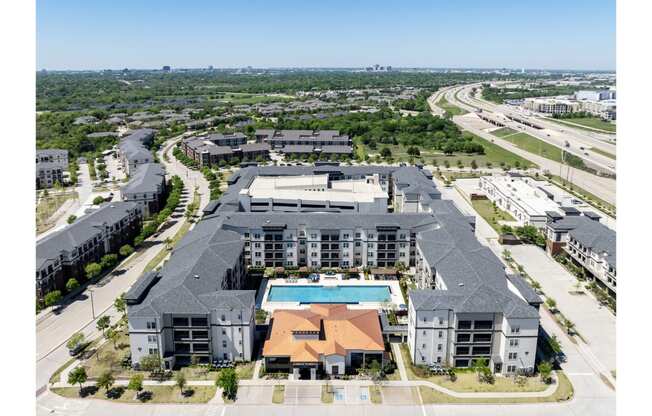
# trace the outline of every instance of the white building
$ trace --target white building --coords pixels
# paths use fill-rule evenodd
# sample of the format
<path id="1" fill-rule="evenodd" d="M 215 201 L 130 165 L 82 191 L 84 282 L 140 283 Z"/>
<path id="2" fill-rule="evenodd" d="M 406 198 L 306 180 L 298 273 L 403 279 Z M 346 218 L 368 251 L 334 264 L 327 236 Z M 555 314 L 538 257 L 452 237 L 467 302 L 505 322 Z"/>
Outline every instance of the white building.
<path id="1" fill-rule="evenodd" d="M 567 99 L 557 98 L 525 98 L 522 107 L 531 111 L 546 114 L 563 114 L 577 111 L 579 107 L 579 103 Z"/>
<path id="2" fill-rule="evenodd" d="M 559 205 L 552 199 L 550 195 L 537 185 L 537 181 L 531 178 L 508 174 L 506 175 L 484 176 L 480 178 L 479 186 L 489 200 L 496 204 L 498 208 L 509 213 L 520 225 L 530 225 L 540 228 L 545 228 L 547 220 L 547 211 L 559 212 Z"/>
<path id="3" fill-rule="evenodd" d="M 330 181 L 328 174 L 320 175 L 286 176 L 260 176 L 255 178 L 249 187 L 241 190 L 239 196 L 240 205 L 247 211 L 280 211 L 289 212 L 331 210 L 366 213 L 383 213 L 387 211 L 388 193 L 381 188 L 379 175 L 370 175 L 362 179 Z"/>

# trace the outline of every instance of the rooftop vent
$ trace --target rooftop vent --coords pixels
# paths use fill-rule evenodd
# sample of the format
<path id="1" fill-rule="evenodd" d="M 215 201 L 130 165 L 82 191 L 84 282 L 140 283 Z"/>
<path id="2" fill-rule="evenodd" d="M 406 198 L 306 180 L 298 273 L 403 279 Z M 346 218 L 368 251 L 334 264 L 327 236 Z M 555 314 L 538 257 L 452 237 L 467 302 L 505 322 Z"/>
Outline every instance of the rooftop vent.
<path id="1" fill-rule="evenodd" d="M 458 284 L 459 287 L 463 287 L 464 285 L 465 284 L 461 282 L 459 283 Z"/>
<path id="2" fill-rule="evenodd" d="M 192 276 L 196 279 L 199 279 L 201 277 L 197 274 L 195 274 Z"/>

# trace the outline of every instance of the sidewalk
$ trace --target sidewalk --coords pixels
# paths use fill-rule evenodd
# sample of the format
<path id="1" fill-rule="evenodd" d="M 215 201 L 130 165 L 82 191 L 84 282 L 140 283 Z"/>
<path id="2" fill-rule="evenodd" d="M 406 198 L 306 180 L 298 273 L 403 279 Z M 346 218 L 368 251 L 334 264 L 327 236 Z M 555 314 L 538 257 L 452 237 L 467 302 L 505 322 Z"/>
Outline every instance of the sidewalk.
<path id="1" fill-rule="evenodd" d="M 446 388 L 426 380 L 384 381 L 377 384 L 370 380 L 303 380 L 299 381 L 279 380 L 239 380 L 239 387 L 260 387 L 282 385 L 286 387 L 305 386 L 317 386 L 328 385 L 337 387 L 358 386 L 362 386 L 367 387 L 377 385 L 384 387 L 428 387 L 455 398 L 467 399 L 482 398 L 542 398 L 551 396 L 556 391 L 558 384 L 557 374 L 553 372 L 552 378 L 554 382 L 546 390 L 537 392 L 457 392 Z M 176 382 L 173 380 L 160 381 L 150 380 L 144 380 L 142 385 L 149 386 L 175 386 Z M 210 386 L 214 385 L 215 381 L 211 380 L 187 380 L 187 386 Z M 50 387 L 54 388 L 78 387 L 64 382 L 57 382 Z M 126 386 L 130 380 L 124 379 L 115 380 L 114 385 L 121 386 Z M 91 381 L 83 384 L 86 386 L 91 386 L 97 384 Z"/>
<path id="2" fill-rule="evenodd" d="M 407 373 L 405 367 L 402 355 L 400 348 L 400 344 L 394 343 L 390 343 L 391 347 L 395 360 L 400 375 L 401 381 L 407 381 L 408 379 Z"/>

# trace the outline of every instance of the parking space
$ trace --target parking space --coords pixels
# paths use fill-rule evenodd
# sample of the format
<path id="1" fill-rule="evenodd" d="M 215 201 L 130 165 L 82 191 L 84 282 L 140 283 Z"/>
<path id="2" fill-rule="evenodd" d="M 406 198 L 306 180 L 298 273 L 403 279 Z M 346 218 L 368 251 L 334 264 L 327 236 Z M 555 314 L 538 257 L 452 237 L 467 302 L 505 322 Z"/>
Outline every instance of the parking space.
<path id="1" fill-rule="evenodd" d="M 382 400 L 383 404 L 394 405 L 418 404 L 420 403 L 418 394 L 415 387 L 392 387 L 386 386 L 381 388 Z"/>
<path id="2" fill-rule="evenodd" d="M 295 404 L 299 405 L 312 404 L 321 404 L 321 385 L 287 385 L 285 389 L 285 404 Z"/>
<path id="3" fill-rule="evenodd" d="M 365 386 L 350 385 L 345 387 L 345 398 L 346 404 L 364 404 L 369 403 L 369 388 Z"/>
<path id="4" fill-rule="evenodd" d="M 240 386 L 238 389 L 236 403 L 241 404 L 269 404 L 272 402 L 272 398 L 274 386 Z"/>

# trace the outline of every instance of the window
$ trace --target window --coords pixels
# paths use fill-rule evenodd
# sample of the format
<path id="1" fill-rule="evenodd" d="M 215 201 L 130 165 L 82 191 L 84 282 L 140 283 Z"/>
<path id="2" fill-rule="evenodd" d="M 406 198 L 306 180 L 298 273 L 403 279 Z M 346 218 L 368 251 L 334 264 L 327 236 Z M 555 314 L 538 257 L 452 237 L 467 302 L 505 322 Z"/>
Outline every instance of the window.
<path id="1" fill-rule="evenodd" d="M 437 349 L 437 351 L 442 351 L 442 344 L 438 344 Z"/>
<path id="2" fill-rule="evenodd" d="M 147 337 L 148 343 L 157 343 L 157 337 L 154 335 L 148 335 Z"/>
<path id="3" fill-rule="evenodd" d="M 425 349 L 426 348 L 426 344 L 422 344 L 422 349 Z"/>
<path id="4" fill-rule="evenodd" d="M 147 329 L 156 329 L 156 322 L 154 321 L 149 321 L 146 323 Z"/>
<path id="5" fill-rule="evenodd" d="M 423 333 L 424 337 L 426 335 L 426 331 L 424 329 Z M 425 319 L 424 320 L 425 322 Z"/>
<path id="6" fill-rule="evenodd" d="M 438 356 L 437 359 L 437 363 L 441 363 L 442 359 L 441 356 Z"/>
<path id="7" fill-rule="evenodd" d="M 517 347 L 519 344 L 519 340 L 517 339 L 510 339 L 510 347 Z"/>
<path id="8" fill-rule="evenodd" d="M 520 327 L 516 326 L 517 327 L 512 327 L 511 329 L 511 333 L 519 333 L 520 331 Z"/>
<path id="9" fill-rule="evenodd" d="M 191 318 L 191 325 L 194 326 L 204 326 L 202 327 L 208 326 L 208 322 L 207 318 L 199 317 L 195 317 Z"/>
<path id="10" fill-rule="evenodd" d="M 508 355 L 508 359 L 511 360 L 516 360 L 517 358 L 517 352 L 510 352 Z"/>
<path id="11" fill-rule="evenodd" d="M 174 317 L 173 320 L 173 326 L 188 326 L 188 318 L 182 317 Z"/>
<path id="12" fill-rule="evenodd" d="M 491 329 L 493 325 L 493 322 L 488 320 L 483 320 L 481 321 L 479 320 L 474 322 L 474 328 L 477 329 Z"/>
<path id="13" fill-rule="evenodd" d="M 228 341 L 224 340 L 222 342 L 222 347 L 225 348 L 227 347 L 227 342 Z"/>
<path id="14" fill-rule="evenodd" d="M 158 355 L 158 349 L 156 348 L 150 348 L 148 349 L 149 355 Z"/>
<path id="15" fill-rule="evenodd" d="M 514 365 L 508 365 L 507 368 L 507 372 L 510 373 L 514 373 L 516 370 L 516 366 Z"/>
<path id="16" fill-rule="evenodd" d="M 225 315 L 223 313 L 221 316 L 221 321 L 225 321 L 226 319 Z"/>
<path id="17" fill-rule="evenodd" d="M 438 338 L 442 338 L 443 336 L 443 331 L 438 331 Z"/>
<path id="18" fill-rule="evenodd" d="M 471 329 L 471 321 L 459 321 L 458 324 L 458 329 Z"/>

